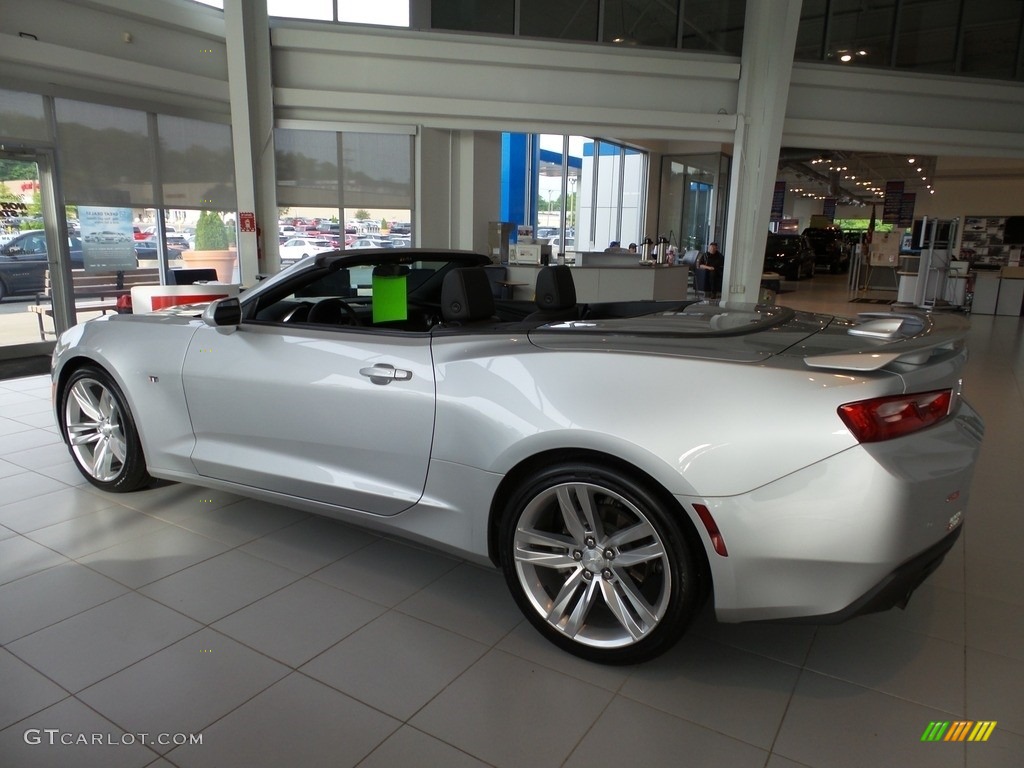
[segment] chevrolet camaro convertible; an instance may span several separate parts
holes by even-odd
[[[967,322],[960,317],[883,311],[848,320],[766,306],[650,301],[585,304],[576,301],[572,267],[539,267],[535,301],[501,300],[503,273],[481,255],[459,252],[375,249],[314,254],[236,297],[148,314],[107,316],[76,326],[58,339],[53,366],[56,417],[75,464],[92,484],[107,491],[130,492],[161,478],[214,487],[323,514],[416,540],[502,570],[518,606],[541,633],[569,652],[604,663],[637,663],[668,650],[709,596],[720,621],[795,620],[826,623],[899,605],[940,562],[961,531],[984,425],[960,394]]]

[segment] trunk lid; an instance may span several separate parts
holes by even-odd
[[[864,372],[884,370],[901,374],[939,358],[960,357],[969,325],[964,317],[916,312],[871,312],[848,318],[801,312],[783,307],[755,305],[724,305],[697,303],[629,317],[602,317],[548,324],[528,333],[533,345],[551,350],[593,350],[705,357],[738,362],[759,362],[776,355],[801,358],[809,369]]]

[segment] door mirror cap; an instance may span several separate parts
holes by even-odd
[[[206,324],[214,327],[235,326],[241,324],[242,316],[240,302],[237,297],[227,297],[212,301],[203,312],[202,319]]]

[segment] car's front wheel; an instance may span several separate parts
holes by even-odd
[[[638,663],[662,654],[678,640],[697,609],[701,595],[699,562],[681,510],[651,489],[616,470],[597,465],[569,464],[535,473],[510,500],[502,522],[501,539],[503,572],[519,607],[538,630],[558,646],[587,660],[613,664]]]
[[[147,485],[152,481],[146,469],[144,455],[135,424],[123,394],[112,378],[102,369],[89,366],[81,368],[72,373],[62,390],[60,404],[64,437],[76,466],[90,483],[104,490],[114,492],[131,492]]]

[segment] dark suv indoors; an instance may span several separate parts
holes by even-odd
[[[769,233],[766,243],[764,262],[764,271],[777,273],[787,279],[797,281],[805,277],[813,277],[815,268],[814,253],[807,239],[800,235],[793,235]]]
[[[827,268],[830,273],[838,274],[849,270],[850,260],[849,251],[844,245],[842,232],[837,228],[829,227],[827,228],[807,228],[803,231],[815,253],[815,266],[821,268]]]

